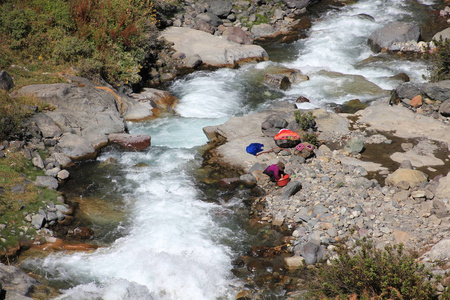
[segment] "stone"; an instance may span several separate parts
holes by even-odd
[[[441,104],[439,108],[439,112],[442,116],[449,117],[450,117],[450,100],[447,100]]]
[[[450,200],[450,174],[449,172],[446,176],[440,179],[435,194],[436,197],[440,199],[446,199]]]
[[[427,262],[433,262],[440,263],[445,262],[448,264],[450,261],[450,238],[445,238],[447,239],[443,239],[436,244],[427,252],[424,255],[420,258]]]
[[[2,70],[0,72],[0,89],[7,91],[11,90],[14,86],[14,84],[13,80],[9,74],[6,71]]]
[[[39,214],[32,215],[31,222],[34,227],[34,228],[38,230],[38,229],[42,228],[43,225],[44,227],[45,221],[45,217],[43,215]]]
[[[269,36],[275,34],[276,30],[272,25],[265,23],[261,23],[263,24],[253,25],[251,31],[254,36],[258,38]]]
[[[31,122],[35,122],[44,138],[51,138],[60,137],[63,133],[62,129],[55,123],[51,117],[44,113],[39,113],[34,115],[33,115],[30,120]]]
[[[433,36],[432,40],[434,40],[438,41],[442,39],[444,42],[446,39],[450,40],[450,27],[449,27],[437,33]]]
[[[408,169],[412,170],[413,168],[413,166],[410,160],[403,160],[400,165],[399,168],[404,169]]]
[[[194,69],[200,66],[203,62],[200,56],[201,55],[195,54],[194,55],[187,57],[183,60],[185,66],[188,68]]]
[[[414,107],[412,108],[417,108],[421,106],[422,106],[422,96],[420,95],[418,95],[416,96],[411,99],[410,106]]]
[[[271,87],[274,88],[283,90],[287,90],[291,87],[291,83],[288,77],[281,74],[266,74],[264,77],[264,83],[265,83]]]
[[[210,12],[217,16],[221,18],[226,18],[230,13],[232,9],[232,3],[229,1],[219,0],[215,0],[210,3],[210,9],[209,7]]]
[[[281,215],[276,215],[272,222],[272,225],[275,226],[281,226],[284,222],[284,217]]]
[[[422,86],[422,92],[429,98],[433,100],[438,101],[445,102],[450,99],[450,80],[440,80],[442,81],[425,83]]]
[[[420,95],[421,91],[417,85],[416,84],[407,82],[408,83],[403,83],[397,86],[395,90],[396,93],[399,98],[402,99],[406,98],[407,99],[411,99],[418,95]]]
[[[187,58],[197,54],[201,57],[203,64],[207,66],[222,67],[234,67],[244,62],[253,61],[264,61],[268,59],[268,54],[261,46],[253,45],[243,45],[232,42],[226,39],[193,29],[182,27],[170,27],[161,32],[161,37],[170,42],[174,43],[173,48],[177,51],[185,53]]]
[[[417,42],[419,38],[420,34],[420,29],[417,25],[404,22],[393,22],[388,24],[382,28],[374,32],[369,36],[368,43],[371,48],[373,52],[380,52],[383,48],[387,49],[395,43],[403,43],[413,41]]]
[[[68,179],[70,175],[69,171],[65,170],[62,170],[57,173],[57,178],[60,180],[64,180]]]
[[[114,134],[110,134],[108,137],[110,143],[117,144],[125,148],[130,150],[143,151],[150,147],[151,143],[151,137],[147,135],[134,135],[123,133],[118,133]]]
[[[280,130],[287,127],[289,123],[285,119],[280,116],[276,114],[271,114],[261,125],[261,130],[263,134],[270,137],[274,137]]]
[[[34,154],[33,152],[32,164],[36,167],[42,169],[44,169],[44,163],[40,155],[38,154],[40,153],[35,152]]]
[[[428,181],[428,176],[424,173],[423,172],[418,170],[404,169],[398,169],[393,173],[388,175],[386,179],[386,184],[390,186],[396,186],[402,181],[406,182],[411,186],[417,186]]]
[[[94,158],[96,157],[97,153],[94,147],[84,138],[78,135],[70,133],[65,133],[59,141],[57,146],[60,147],[62,151],[61,152],[66,155],[72,160],[82,160]]]
[[[302,186],[301,182],[297,181],[290,181],[284,188],[284,190],[282,196],[283,199],[287,199],[293,195],[294,195],[299,191],[301,190]]]
[[[444,202],[440,201],[441,200],[434,199],[432,202],[432,208],[431,213],[435,214],[437,218],[438,217],[440,219],[447,217],[449,214],[449,210],[446,206]]]
[[[303,257],[299,256],[293,256],[291,257],[285,257],[284,260],[285,264],[287,268],[293,270],[301,268],[305,265],[305,260]]]
[[[23,271],[17,267],[9,265],[0,264],[0,281],[2,290],[0,290],[3,299],[20,300],[33,299],[25,296],[34,288],[32,287],[39,285],[38,281],[29,276]],[[7,298],[3,298],[4,295]],[[6,295],[4,294],[6,290]]]
[[[222,35],[227,37],[228,40],[239,44],[247,45],[251,45],[252,43],[251,39],[248,36],[244,30],[243,30],[239,27],[230,27],[226,28]]]
[[[324,259],[325,255],[324,251],[321,246],[315,243],[311,242],[307,242],[303,247],[302,253],[301,254],[304,259],[304,261],[306,265],[312,265],[316,264],[320,260]]]
[[[50,176],[36,176],[35,185],[36,185],[40,187],[45,187],[51,189],[57,189],[58,187],[58,182],[54,177]]]
[[[348,141],[344,147],[344,151],[345,151],[351,154],[357,154],[361,152],[364,148],[364,143],[362,140],[358,139],[352,139]]]
[[[15,194],[20,193],[24,193],[26,191],[26,187],[22,184],[17,184],[12,187],[11,188],[11,192]]]
[[[65,168],[70,167],[74,165],[73,161],[66,155],[62,153],[56,152],[55,152],[51,154],[51,157],[55,159],[61,167]]]
[[[45,171],[45,175],[48,176],[57,177],[57,174],[62,170],[58,167],[54,167],[54,168],[46,170]]]

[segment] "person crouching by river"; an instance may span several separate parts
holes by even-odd
[[[284,163],[280,162],[276,163],[278,164],[273,164],[267,167],[263,172],[265,174],[269,176],[271,181],[274,182],[275,182],[281,178],[285,174],[284,169],[285,171],[285,167]]]

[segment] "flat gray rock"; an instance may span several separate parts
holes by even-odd
[[[233,67],[241,62],[250,61],[263,61],[268,59],[268,54],[262,47],[255,45],[243,45],[232,42],[223,37],[215,36],[205,32],[193,29],[182,27],[170,27],[162,32],[161,37],[170,42],[174,43],[173,47],[177,52],[185,53],[186,59],[196,55],[200,56],[203,63],[210,66],[223,67]]]

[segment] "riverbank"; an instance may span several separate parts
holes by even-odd
[[[286,237],[292,257],[285,258],[286,269],[302,268],[302,264],[313,265],[325,258],[334,257],[336,244],[344,243],[351,248],[359,240],[365,238],[372,240],[381,249],[388,245],[403,244],[409,250],[420,254],[421,260],[435,275],[444,276],[444,282],[448,283],[446,272],[449,254],[444,248],[450,237],[447,231],[450,221],[450,208],[447,190],[449,179],[449,126],[447,117],[439,120],[413,112],[402,105],[389,106],[389,98],[372,103],[368,108],[359,111],[354,115],[336,114],[320,110],[312,111],[317,116],[318,138],[324,138],[322,146],[314,150],[314,156],[305,160],[298,151],[278,149],[255,156],[244,152],[250,142],[264,143],[264,150],[277,147],[272,137],[261,138],[261,125],[268,116],[289,117],[288,122],[294,122],[293,109],[278,108],[246,117],[233,118],[225,124],[205,129],[210,138],[219,134],[225,142],[216,147],[216,154],[223,163],[237,167],[245,173],[239,180],[254,182],[265,191],[265,195],[252,202],[252,217],[261,222],[271,223],[273,228],[290,228],[292,235]],[[278,187],[261,173],[266,166],[281,161],[286,165],[286,172],[291,175],[291,182],[285,187]],[[349,142],[359,139],[365,148],[374,148],[373,152],[383,154],[378,157],[367,158],[363,149],[349,154]],[[387,151],[385,145],[400,143],[400,153]],[[385,155],[396,163],[385,166]],[[327,142],[333,142],[333,151],[327,146]],[[370,176],[384,179],[379,182]],[[237,130],[245,125],[246,130]],[[435,131],[438,135],[428,134]],[[388,132],[386,128],[395,129]]]

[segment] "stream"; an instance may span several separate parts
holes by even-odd
[[[434,1],[360,0],[354,4],[330,10],[314,19],[307,38],[288,45],[273,45],[267,48],[271,61],[246,65],[238,69],[220,69],[216,71],[199,71],[174,81],[167,90],[179,98],[178,116],[168,116],[142,123],[128,123],[131,134],[149,134],[152,138],[152,145],[146,152],[125,152],[113,147],[106,148],[95,162],[86,163],[74,172],[73,184],[65,187],[69,200],[79,202],[90,214],[83,217],[87,225],[94,229],[96,243],[101,246],[97,251],[69,253],[54,252],[46,256],[31,257],[22,262],[21,267],[38,274],[61,293],[56,299],[207,299],[235,299],[236,294],[245,287],[245,281],[232,272],[234,260],[246,253],[251,245],[258,244],[258,236],[247,229],[245,223],[246,213],[245,194],[239,192],[227,197],[218,192],[212,196],[199,186],[197,174],[202,162],[201,149],[208,141],[201,128],[224,123],[232,116],[245,115],[262,110],[279,101],[294,102],[300,95],[308,98],[311,102],[298,104],[299,108],[308,109],[337,105],[353,99],[368,102],[385,96],[400,83],[392,76],[405,72],[413,82],[424,82],[422,75],[427,75],[427,66],[423,61],[406,59],[386,54],[374,54],[367,44],[367,38],[374,31],[392,21],[417,21],[426,17]],[[274,90],[262,84],[261,79],[266,68],[275,65],[299,69],[311,80],[293,86],[287,91]],[[274,292],[273,297],[283,297]]]

